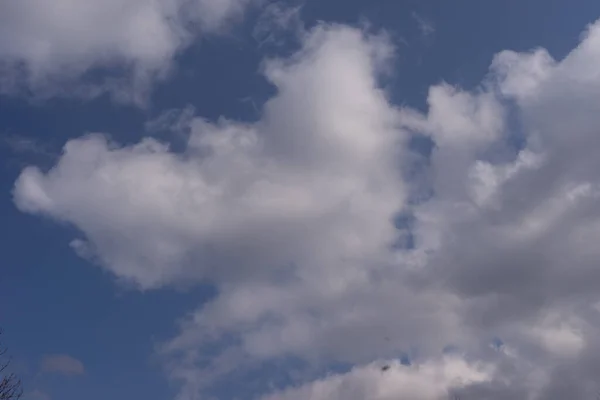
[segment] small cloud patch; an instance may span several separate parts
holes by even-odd
[[[41,362],[41,371],[47,373],[54,373],[69,376],[83,375],[86,371],[82,362],[68,355],[60,354],[48,355],[44,356]]]

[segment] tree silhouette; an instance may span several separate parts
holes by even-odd
[[[21,380],[13,373],[8,370],[11,360],[7,355],[7,349],[0,345],[0,400],[15,400],[20,398],[23,392],[22,389]],[[3,333],[0,329],[0,335]]]

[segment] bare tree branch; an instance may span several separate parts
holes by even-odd
[[[22,395],[23,391],[21,381],[14,373],[9,372],[8,368],[9,368],[11,362],[11,358],[7,356],[7,349],[0,344],[0,400],[18,400]],[[0,335],[3,333],[0,329]]]

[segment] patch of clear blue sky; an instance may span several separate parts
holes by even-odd
[[[6,329],[5,339],[16,359],[15,367],[22,371],[27,389],[40,389],[61,400],[143,398],[148,400],[169,398],[172,391],[151,356],[154,343],[167,338],[177,330],[174,322],[214,294],[209,288],[199,288],[187,293],[169,290],[141,293],[120,288],[108,274],[76,257],[67,245],[73,235],[71,229],[18,213],[11,200],[11,188],[22,166],[28,163],[51,165],[51,157],[43,154],[14,154],[7,146],[0,146],[0,231],[2,254],[0,265],[0,325]],[[393,102],[423,108],[428,86],[443,80],[470,88],[480,82],[494,54],[502,49],[525,50],[542,46],[558,59],[576,44],[584,27],[600,17],[600,1],[589,0],[308,0],[301,14],[309,27],[320,20],[355,24],[366,19],[375,28],[385,28],[406,43],[398,41],[399,55],[394,74],[388,83]],[[150,109],[145,111],[113,104],[105,97],[93,101],[53,100],[36,105],[18,99],[0,96],[0,134],[25,135],[38,141],[50,151],[59,151],[66,140],[88,132],[108,132],[121,142],[133,142],[144,136],[143,123],[165,110],[193,105],[199,114],[212,120],[222,115],[232,118],[250,120],[257,118],[256,111],[246,99],[251,97],[258,106],[273,93],[273,88],[257,73],[264,53],[249,36],[256,15],[250,15],[246,24],[237,28],[231,38],[208,38],[182,55],[179,61],[179,73],[157,86]],[[69,379],[38,375],[39,358],[48,353],[67,353],[81,360],[86,366],[86,375]],[[435,32],[424,38],[413,16],[414,12],[435,26]],[[289,53],[293,48],[280,49]]]

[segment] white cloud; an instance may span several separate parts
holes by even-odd
[[[24,171],[15,188],[16,203],[25,211],[43,213],[78,226],[105,267],[146,289],[191,278],[239,279],[241,272],[246,277],[301,262],[321,269],[345,256],[352,263],[379,253],[395,238],[391,222],[394,212],[402,206],[403,192],[393,160],[402,137],[394,128],[395,111],[389,107],[382,93],[375,89],[371,71],[376,66],[367,51],[385,50],[383,42],[369,45],[356,30],[340,29],[320,29],[309,40],[304,61],[285,66],[273,63],[266,72],[279,88],[279,95],[266,105],[263,121],[251,126],[225,121],[213,125],[196,118],[192,123],[192,132],[186,153],[177,155],[156,140],[147,139],[135,146],[122,148],[110,143],[102,135],[93,135],[69,142],[59,163],[47,175],[32,167]]]
[[[399,399],[416,400],[437,400],[448,399],[453,390],[472,384],[490,381],[493,375],[493,366],[470,364],[459,358],[448,357],[442,359],[432,360],[423,365],[406,367],[397,362],[389,364],[389,369],[383,372],[379,363],[356,368],[344,375],[334,375],[303,386],[265,397],[265,400],[365,400],[395,400]]]
[[[44,356],[41,362],[41,371],[47,373],[56,373],[69,376],[74,375],[81,375],[85,373],[85,369],[82,362],[68,355],[62,354],[57,354],[55,355],[48,355]]]
[[[493,376],[460,359],[453,360],[451,377],[480,377],[457,389],[475,398],[582,398],[595,388],[600,365],[597,310],[600,276],[597,237],[600,232],[599,186],[600,110],[600,22],[591,27],[581,43],[565,60],[555,61],[543,49],[528,53],[501,52],[495,59],[485,83],[471,92],[443,84],[430,88],[427,113],[393,107],[379,86],[393,51],[384,36],[372,36],[348,27],[322,25],[303,37],[303,49],[289,59],[268,62],[265,73],[278,89],[256,124],[244,124],[223,120],[214,124],[192,117],[187,148],[178,155],[153,138],[125,148],[109,141],[100,134],[69,141],[58,164],[47,173],[33,167],[24,170],[14,188],[15,203],[22,211],[44,215],[76,226],[82,234],[73,247],[119,277],[143,289],[208,280],[220,289],[217,297],[181,322],[181,333],[160,348],[172,377],[183,382],[182,399],[193,399],[208,384],[226,375],[291,355],[318,366],[338,361],[364,365],[416,347],[421,373],[395,366],[391,372],[410,382],[429,376],[425,371],[448,371],[438,359],[444,345],[460,347],[466,358],[495,366]],[[308,394],[343,397],[350,386],[356,399],[373,399],[365,390],[374,391],[383,399],[407,389],[368,367],[282,393],[284,399]],[[417,183],[399,172],[410,159],[404,144],[410,131],[429,136],[436,145]],[[394,228],[391,221],[400,210],[413,214],[415,220],[403,232]],[[439,385],[414,395],[434,399],[452,385],[442,378]],[[428,188],[433,196],[418,204],[407,204],[411,190]],[[394,250],[393,244],[408,234],[414,237],[414,246]],[[488,344],[497,335],[511,351],[493,351]],[[558,385],[556,378],[565,362],[573,368]]]
[[[9,93],[31,92],[40,96],[71,94],[91,97],[107,89],[123,100],[142,101],[152,80],[167,73],[176,54],[184,49],[199,33],[220,31],[230,19],[238,17],[248,0],[106,0],[102,1],[84,0],[55,0],[50,8],[44,0],[8,0],[0,3],[0,69],[3,77],[0,81],[0,90]],[[99,84],[82,81],[84,75],[95,68],[115,68],[127,72],[107,78]]]

